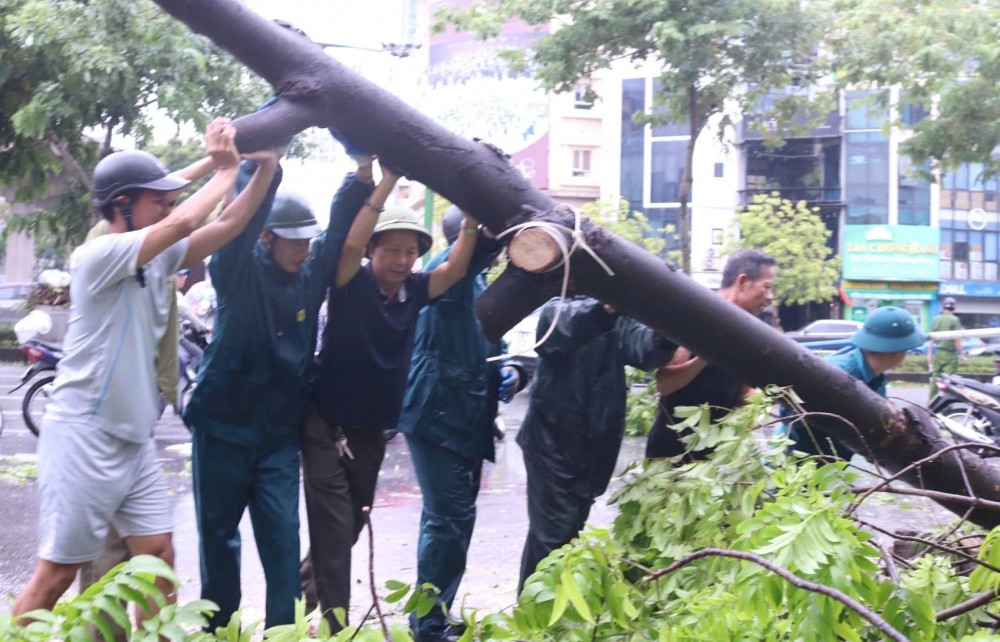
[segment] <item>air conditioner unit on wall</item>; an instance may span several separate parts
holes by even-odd
[[[716,255],[716,250],[713,248],[708,248],[706,251],[703,264],[703,269],[706,271],[719,271],[718,262],[718,258]]]

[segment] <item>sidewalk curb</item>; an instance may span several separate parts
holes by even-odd
[[[929,373],[923,372],[902,372],[898,373],[890,373],[888,377],[889,382],[898,382],[921,383],[929,384],[930,379]],[[971,373],[957,372],[959,376],[985,383],[990,383],[995,375],[995,373]]]

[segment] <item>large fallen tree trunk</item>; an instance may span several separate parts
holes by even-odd
[[[245,152],[268,145],[310,126],[332,127],[477,217],[496,233],[527,221],[549,221],[572,228],[575,216],[526,182],[498,151],[489,146],[461,138],[330,58],[323,49],[304,37],[260,17],[235,0],[156,0],[165,10],[227,50],[270,83],[283,99],[267,110],[237,119],[238,144]],[[901,413],[863,385],[636,246],[584,221],[583,236],[613,274],[579,251],[571,259],[570,292],[590,295],[609,303],[754,385],[794,386],[810,411],[840,415],[850,422],[824,422],[824,429],[894,473],[932,455],[943,446],[934,428]],[[483,296],[477,309],[486,333],[495,338],[559,290],[562,276],[558,270],[535,274],[511,265]],[[941,492],[1000,501],[1000,474],[970,452],[947,452],[903,477],[912,484]],[[970,520],[989,529],[1000,524],[1000,513],[979,506],[969,513]],[[967,512],[968,504],[943,504],[957,513]]]

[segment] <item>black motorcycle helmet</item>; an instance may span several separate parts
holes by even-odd
[[[99,161],[93,172],[91,186],[93,200],[106,220],[112,221],[114,217],[114,210],[111,204],[117,197],[139,190],[172,191],[186,187],[191,181],[171,175],[157,158],[151,154],[136,149],[111,153]],[[126,203],[122,203],[119,208],[129,231],[133,230],[132,212],[133,200],[131,194]],[[140,286],[146,287],[144,269],[140,265],[135,276]]]
[[[102,159],[95,167],[92,178],[92,193],[95,204],[99,206],[106,217],[110,218],[108,205],[117,197],[131,190],[172,191],[186,187],[190,181],[171,175],[159,160],[151,154],[137,150],[115,152]]]
[[[441,223],[443,232],[449,246],[454,243],[458,237],[460,231],[463,224],[464,214],[458,206],[452,205],[444,212]]]
[[[279,191],[276,195],[264,228],[282,238],[295,240],[299,239],[312,239],[321,233],[322,229],[319,225],[308,204],[301,196],[287,191]]]

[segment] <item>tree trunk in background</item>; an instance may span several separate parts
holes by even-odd
[[[334,127],[390,165],[449,199],[497,232],[528,220],[546,220],[573,227],[573,214],[532,186],[492,147],[461,138],[333,60],[318,45],[257,15],[235,0],[156,0],[164,9],[229,52],[269,82],[284,99],[267,110],[239,118],[237,144],[246,152],[274,143],[309,126]],[[610,277],[592,258],[578,252],[571,261],[570,292],[593,296],[648,325],[753,385],[793,385],[810,411],[842,415],[862,433],[866,447],[854,431],[839,421],[823,426],[828,432],[893,472],[942,448],[937,432],[905,417],[864,385],[631,243],[585,221],[583,227],[587,242],[615,273]],[[511,266],[482,296],[476,308],[487,335],[495,339],[560,289],[561,273],[532,274]],[[974,455],[965,451],[942,457],[906,479],[915,485],[957,495],[973,495],[1000,502],[1000,474]],[[987,529],[1000,524],[1000,513],[978,508],[969,518]],[[961,514],[966,507],[947,505]]]

